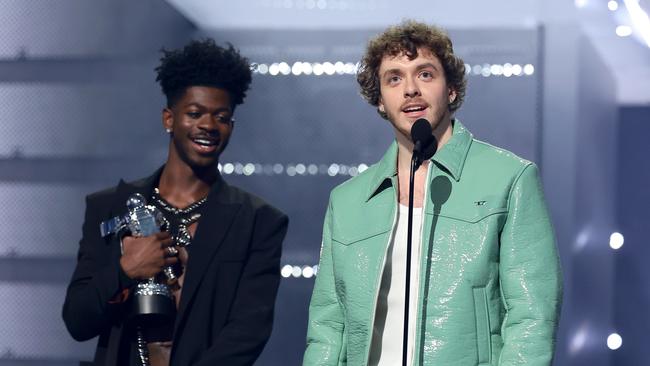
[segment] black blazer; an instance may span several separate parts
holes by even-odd
[[[204,213],[198,224],[191,246],[180,303],[176,319],[171,357],[171,366],[200,365],[251,365],[260,354],[271,333],[274,305],[280,278],[279,271],[282,241],[288,227],[288,218],[275,208],[253,195],[231,186],[219,177],[209,193]],[[128,303],[111,302],[121,292],[135,284],[121,269],[119,262],[120,251],[118,240],[113,236],[101,239],[99,229],[100,222],[126,212],[126,199],[136,191],[149,198],[160,177],[162,168],[152,176],[133,183],[120,182],[117,187],[89,195],[86,199],[87,204],[76,268],[67,292],[63,310],[63,319],[72,337],[81,342],[100,335],[95,358],[95,365],[129,365],[133,356],[129,337],[125,336],[123,320]]]

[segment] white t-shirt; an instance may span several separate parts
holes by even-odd
[[[407,238],[408,220],[408,206],[400,204],[399,207],[397,224],[394,229],[393,237],[387,252],[385,265],[376,306],[369,363],[370,366],[394,366],[402,364],[403,335],[405,296]],[[414,208],[413,213],[410,296],[409,307],[409,341],[408,364],[412,363],[416,322],[421,246],[422,208]]]

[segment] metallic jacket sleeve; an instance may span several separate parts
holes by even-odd
[[[548,365],[552,363],[562,293],[561,274],[554,234],[544,201],[537,167],[531,163],[524,168],[515,181],[510,193],[509,202],[509,213],[501,234],[500,261],[500,282],[506,313],[502,326],[503,345],[498,366],[521,365],[534,366]]]
[[[342,347],[342,340],[344,328],[343,311],[335,290],[335,281],[333,271],[331,240],[332,226],[332,208],[330,199],[330,205],[327,211],[323,231],[323,238],[317,277],[315,283],[309,310],[309,321],[307,339],[307,346],[303,362],[303,366],[338,365]]]

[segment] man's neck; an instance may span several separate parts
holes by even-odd
[[[409,139],[398,132],[397,135],[398,151],[397,164],[398,178],[399,202],[404,205],[408,205],[409,189],[409,181],[411,161],[414,145]],[[425,160],[417,171],[415,172],[413,197],[414,201],[414,207],[422,207],[423,205],[426,178],[430,164],[430,160]],[[448,117],[439,124],[433,133],[438,143],[437,151],[439,150],[448,142],[451,137],[453,130],[450,117]]]
[[[407,137],[398,132],[396,134],[396,138],[398,146],[398,155],[397,160],[398,173],[409,175],[410,173],[410,166],[414,145],[412,141]],[[436,138],[437,144],[437,151],[439,151],[450,139],[453,133],[453,128],[451,118],[447,117],[439,124],[433,132],[433,134]],[[426,167],[429,161],[424,161],[421,167]]]
[[[219,173],[216,166],[199,169],[192,168],[183,162],[169,158],[162,172],[158,186],[160,195],[171,204],[177,207],[181,208],[199,200],[208,194]]]

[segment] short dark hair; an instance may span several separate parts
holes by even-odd
[[[374,106],[378,106],[380,98],[380,84],[378,72],[382,61],[385,56],[396,56],[403,53],[412,60],[418,57],[417,49],[422,48],[428,50],[439,59],[443,67],[447,83],[457,94],[455,100],[447,106],[452,113],[461,106],[464,98],[467,82],[465,75],[465,66],[463,61],[454,54],[452,42],[446,32],[440,28],[411,20],[405,20],[400,24],[389,28],[381,34],[369,41],[366,51],[360,63],[357,80],[361,88],[361,94],[366,101]],[[383,118],[387,118],[386,114],[378,111]]]
[[[171,107],[178,101],[189,87],[196,86],[205,86],[221,88],[229,92],[233,108],[237,105],[242,104],[252,79],[252,73],[248,59],[240,55],[238,50],[234,48],[229,42],[225,48],[217,45],[213,39],[208,38],[203,40],[193,40],[182,49],[172,50],[161,49],[163,55],[160,59],[160,65],[154,70],[158,73],[156,79],[160,84],[167,99],[167,106]]]

